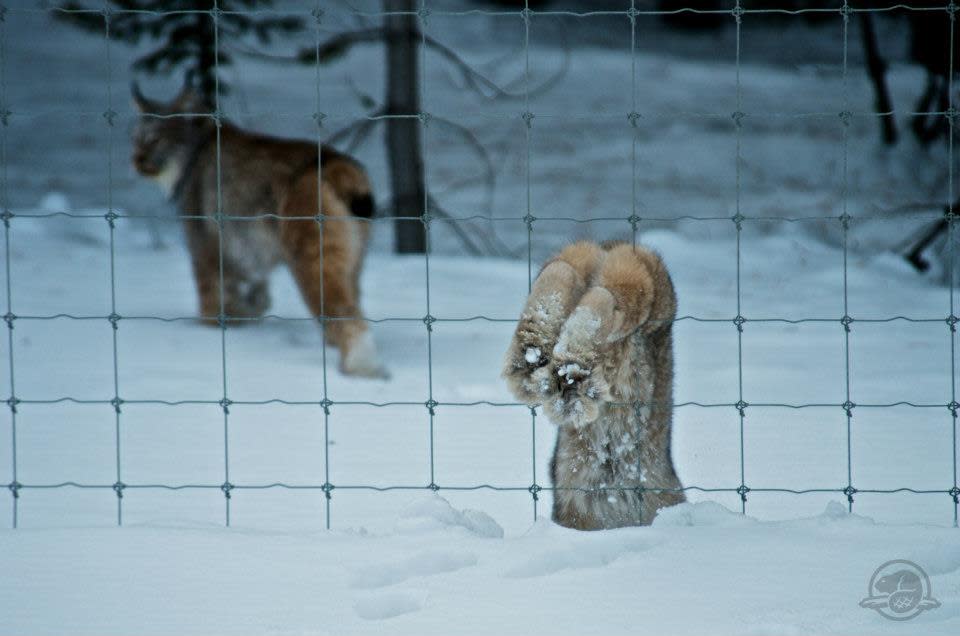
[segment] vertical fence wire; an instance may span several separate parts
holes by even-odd
[[[846,0],[844,0],[841,10],[843,47],[842,54],[842,95],[843,101],[842,110],[839,115],[841,123],[842,167],[841,197],[842,265],[843,295],[843,317],[841,321],[844,338],[844,350],[845,398],[844,407],[846,422],[847,484],[845,489],[848,505],[848,511],[852,512],[855,491],[852,478],[852,409],[850,375],[850,326],[852,322],[849,312],[848,285],[848,256],[849,228],[850,222],[848,214],[848,164],[849,128],[851,121],[851,114],[849,110],[848,69],[848,44],[850,8]]]
[[[222,115],[219,77],[220,73],[219,60],[220,56],[219,23],[220,10],[218,0],[214,0],[210,16],[213,22],[214,50],[214,111],[213,116],[215,128],[216,221],[218,228],[218,255],[219,309],[218,321],[220,329],[221,343],[221,359],[223,427],[224,481],[221,487],[225,501],[225,525],[229,527],[231,523],[231,504],[233,485],[230,480],[230,464],[229,419],[231,402],[228,396],[227,335],[227,317],[225,305],[224,238],[224,216],[222,190]]]
[[[627,117],[631,130],[631,214],[628,219],[631,229],[631,243],[636,248],[637,244],[639,223],[638,210],[638,172],[637,159],[639,128],[639,118],[637,98],[637,20],[638,14],[635,4],[637,0],[631,0],[628,16],[631,30],[630,52],[631,72],[631,110]]]
[[[432,248],[432,228],[430,210],[428,177],[429,135],[426,81],[422,79],[426,77],[426,59],[427,41],[426,37],[428,9],[425,0],[420,0],[416,14],[416,23],[419,28],[420,41],[418,49],[420,79],[417,83],[419,95],[420,112],[416,113],[421,138],[423,167],[422,172],[422,184],[423,196],[421,216],[425,240],[424,245],[425,298],[426,312],[424,318],[427,346],[427,380],[428,398],[426,404],[429,421],[429,488],[435,492],[439,489],[436,479],[435,458],[435,410],[438,404],[434,398],[433,357],[433,333],[434,319],[431,306],[431,270],[430,255]]]
[[[329,437],[331,410],[332,403],[329,398],[327,347],[327,334],[328,326],[326,317],[325,288],[325,251],[324,247],[326,226],[324,221],[323,206],[323,193],[322,128],[324,116],[322,109],[321,84],[320,33],[323,16],[320,0],[318,0],[313,12],[315,27],[315,113],[317,136],[317,159],[318,165],[316,222],[318,226],[319,256],[320,277],[319,275],[321,344],[322,366],[322,384],[323,396],[321,404],[323,415],[324,476],[322,490],[324,494],[324,521],[326,529],[330,530],[331,524],[332,487],[330,480],[330,448]]]
[[[10,115],[7,102],[6,77],[6,7],[0,4],[0,209],[4,225],[4,245],[6,312],[4,317],[7,327],[8,365],[10,397],[7,401],[10,412],[11,438],[11,481],[8,487],[12,497],[12,527],[17,529],[19,520],[19,501],[21,484],[18,480],[17,409],[16,389],[15,385],[14,342],[13,338],[14,318],[12,302],[11,245],[11,223],[12,215],[9,209],[8,186],[7,138]]]
[[[107,66],[107,108],[104,114],[108,137],[107,160],[107,209],[106,220],[109,228],[110,302],[111,310],[109,318],[112,340],[112,359],[113,393],[112,404],[114,413],[115,479],[113,486],[117,501],[117,525],[122,526],[123,496],[125,486],[122,480],[121,465],[121,403],[119,384],[118,341],[119,315],[117,311],[116,292],[116,213],[114,208],[113,193],[114,187],[113,162],[115,129],[114,125],[116,114],[113,109],[113,67],[111,53],[111,12],[107,6],[104,10],[105,40],[105,54]]]
[[[733,219],[736,231],[736,317],[733,322],[737,330],[737,349],[738,399],[736,406],[739,417],[739,454],[740,484],[737,489],[741,502],[741,513],[745,514],[748,489],[745,478],[745,435],[744,431],[746,403],[744,399],[743,378],[743,326],[745,321],[742,315],[742,299],[741,278],[742,256],[741,249],[743,216],[741,212],[742,180],[742,123],[744,115],[742,110],[741,53],[741,38],[742,20],[744,13],[739,0],[737,0],[733,11],[736,32],[735,49],[736,109],[733,114],[736,150],[735,163],[736,182],[735,193],[735,215]]]
[[[742,19],[748,14],[768,12],[759,8],[747,11],[740,0],[733,7],[715,13],[732,14],[735,22],[736,107],[733,114],[735,153],[735,213],[733,217],[736,238],[736,313],[738,402],[733,404],[704,405],[690,402],[697,407],[734,407],[739,415],[739,484],[736,488],[704,488],[689,484],[685,489],[704,492],[732,492],[740,496],[741,512],[746,513],[747,494],[752,491],[802,493],[810,492],[842,493],[847,497],[850,512],[858,491],[853,484],[852,412],[857,405],[852,401],[850,344],[851,323],[848,277],[851,214],[849,214],[849,135],[853,118],[849,94],[849,17],[856,10],[845,0],[837,10],[842,20],[842,152],[841,214],[843,317],[839,320],[844,330],[844,363],[845,402],[840,404],[846,415],[846,484],[845,488],[815,489],[760,488],[747,486],[745,453],[745,414],[750,405],[745,401],[743,351],[744,324],[749,321],[743,315],[743,228],[745,221],[757,218],[743,215],[743,126],[747,113],[743,112],[742,45]],[[112,484],[22,484],[18,481],[17,408],[23,401],[15,394],[13,323],[20,318],[84,318],[65,314],[53,317],[18,317],[13,312],[12,235],[11,221],[15,216],[9,211],[7,153],[10,111],[6,89],[6,17],[9,12],[0,4],[0,208],[4,222],[6,312],[10,398],[7,401],[11,414],[11,482],[7,486],[13,497],[12,527],[18,527],[21,488],[113,488],[117,499],[117,524],[123,524],[123,491],[132,486],[122,482],[121,407],[117,303],[117,251],[116,220],[137,215],[124,215],[114,208],[114,147],[115,135],[111,12],[107,4],[102,11],[105,20],[105,57],[107,62],[107,110],[102,113],[107,123],[107,213],[110,249],[110,315],[106,317],[112,328],[113,394],[110,400],[88,400],[69,397],[53,400],[26,400],[27,403],[59,403],[108,404],[114,407],[115,482]],[[318,319],[322,333],[322,401],[293,402],[274,398],[263,403],[319,405],[323,411],[323,485],[293,486],[282,483],[268,485],[232,484],[230,467],[230,406],[236,403],[229,398],[228,383],[227,322],[238,318],[227,315],[226,286],[228,282],[229,255],[225,253],[226,222],[234,218],[223,208],[222,111],[220,89],[221,16],[225,13],[216,0],[211,10],[190,11],[213,21],[215,84],[213,112],[201,116],[211,118],[215,126],[216,210],[212,218],[203,210],[201,219],[215,221],[218,234],[219,315],[222,396],[219,400],[138,400],[139,403],[177,404],[219,404],[223,411],[223,484],[136,485],[136,487],[170,488],[219,488],[225,497],[225,525],[231,525],[231,493],[235,488],[268,488],[277,486],[318,489],[325,493],[325,527],[331,527],[331,494],[335,487],[330,477],[331,408],[326,335],[330,322],[324,303],[324,236],[326,219],[323,207],[322,179],[318,179],[316,215],[302,218],[319,224],[320,315]],[[665,12],[638,10],[635,0],[622,12],[533,11],[526,0],[521,11],[509,13],[519,16],[523,25],[523,111],[519,114],[524,128],[523,149],[525,212],[521,218],[526,228],[527,291],[531,290],[533,280],[533,240],[535,223],[552,220],[570,220],[562,217],[536,217],[532,205],[532,146],[535,114],[531,111],[531,23],[536,15],[573,16],[579,19],[596,14],[625,16],[630,22],[631,111],[626,115],[631,129],[631,216],[606,220],[629,221],[634,246],[637,245],[640,217],[638,152],[640,119],[638,100],[638,16]],[[421,213],[401,220],[420,220],[425,235],[424,272],[426,313],[422,318],[400,318],[399,316],[382,320],[422,320],[427,330],[427,402],[396,402],[392,404],[425,404],[429,417],[429,476],[428,486],[383,486],[352,485],[343,487],[368,490],[479,490],[528,491],[532,495],[533,517],[538,518],[539,486],[537,476],[537,408],[531,408],[531,486],[454,485],[445,483],[441,488],[436,471],[435,410],[445,404],[437,401],[434,394],[433,325],[446,320],[432,315],[432,226],[431,201],[425,181]],[[960,321],[955,314],[955,195],[953,157],[954,158],[953,46],[956,4],[930,9],[947,12],[950,20],[949,107],[945,113],[928,113],[948,118],[950,133],[948,137],[947,260],[949,265],[949,314],[947,320],[950,329],[950,398],[952,457],[952,489],[916,490],[911,488],[859,491],[880,492],[948,493],[952,498],[953,524],[957,525],[960,488],[957,487],[957,411],[960,409],[956,399],[956,322]],[[424,181],[429,160],[430,97],[426,81],[429,40],[426,32],[431,11],[427,0],[419,0],[416,9],[408,12],[419,28],[419,109],[417,113],[389,113],[382,117],[417,117],[424,152]],[[317,47],[315,77],[318,170],[322,176],[323,137],[320,136],[325,114],[321,110],[320,44],[321,44],[322,1],[317,0],[313,14]],[[864,405],[859,406],[895,407],[898,404],[943,408],[943,405],[907,403]],[[835,318],[790,320],[790,322],[835,321]],[[934,319],[894,318],[913,322],[934,322]],[[820,404],[758,406],[812,407]],[[697,220],[716,220],[718,217],[689,217]],[[490,220],[516,221],[516,216]],[[67,217],[85,217],[81,214],[61,213]],[[357,402],[382,407],[390,404]],[[689,10],[692,13],[714,13],[713,11]],[[678,319],[702,320],[690,315]],[[520,407],[515,404],[496,404],[495,406]],[[470,11],[459,14],[499,12]],[[795,16],[804,10],[785,12]],[[467,219],[450,218],[455,223]]]
[[[958,504],[960,504],[960,489],[957,482],[958,471],[957,466],[957,414],[958,406],[956,396],[956,327],[957,319],[955,309],[955,223],[954,198],[955,194],[954,181],[954,136],[956,132],[956,115],[953,90],[955,29],[957,7],[952,0],[947,8],[949,20],[948,77],[947,81],[948,111],[946,116],[948,121],[948,152],[947,165],[948,179],[947,206],[947,239],[949,290],[949,316],[947,320],[950,337],[950,388],[951,400],[948,406],[951,418],[952,487],[950,492],[953,502],[953,525],[958,528]]]
[[[533,275],[532,254],[534,216],[532,212],[531,185],[531,160],[532,124],[534,116],[530,109],[530,56],[529,52],[531,11],[529,5],[529,0],[524,0],[524,7],[521,14],[523,25],[523,48],[524,62],[523,85],[523,111],[520,118],[524,123],[524,176],[525,198],[525,214],[523,218],[527,232],[527,285],[528,295],[532,288]],[[538,504],[540,488],[537,482],[536,471],[536,408],[531,406],[531,433],[533,453],[532,462],[533,483],[530,487],[533,503],[533,517],[536,522],[538,515]]]

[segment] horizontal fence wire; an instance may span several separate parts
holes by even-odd
[[[431,115],[426,82],[419,82],[421,113],[337,116],[321,112],[319,51],[322,9],[294,11],[267,8],[236,11],[221,8],[167,11],[120,8],[106,4],[100,9],[29,6],[0,8],[0,218],[3,222],[9,395],[5,401],[10,410],[12,526],[17,527],[22,491],[70,488],[114,491],[116,497],[118,526],[123,524],[123,494],[129,490],[220,490],[224,496],[226,526],[230,524],[230,503],[233,491],[278,489],[320,491],[325,494],[325,525],[329,529],[334,491],[466,491],[529,492],[536,520],[540,493],[567,490],[594,492],[689,492],[738,494],[745,514],[749,493],[803,494],[832,493],[844,495],[852,512],[855,494],[948,494],[956,527],[960,501],[957,462],[956,335],[954,243],[953,55],[950,59],[949,109],[924,111],[854,111],[849,106],[848,65],[849,19],[856,14],[888,14],[901,11],[943,13],[950,21],[950,52],[954,45],[954,26],[958,6],[952,2],[917,6],[901,3],[859,8],[844,0],[833,7],[751,8],[733,0],[731,8],[655,10],[637,7],[634,0],[622,10],[582,11],[534,9],[444,10],[428,6],[421,0],[417,10],[368,12],[350,8],[351,14],[361,18],[414,17],[421,33],[420,64],[426,70],[426,26],[431,16],[471,17],[514,16],[523,23],[524,88],[522,112],[493,114],[484,110],[457,115],[524,122],[525,186],[524,214],[515,216],[486,214],[432,215],[425,195],[422,215],[350,219],[362,223],[421,221],[428,240],[424,255],[425,313],[421,316],[361,317],[368,323],[423,323],[427,338],[427,392],[424,400],[382,401],[333,400],[329,396],[326,339],[322,340],[321,400],[280,399],[238,400],[229,397],[226,332],[233,323],[278,321],[317,322],[325,334],[327,323],[347,319],[333,316],[291,317],[270,314],[258,317],[231,317],[224,312],[222,228],[229,222],[280,221],[314,221],[320,225],[344,219],[318,210],[315,215],[294,217],[271,214],[232,215],[223,212],[220,155],[220,125],[223,118],[217,89],[214,113],[141,114],[154,118],[209,117],[216,122],[217,209],[176,215],[126,213],[113,207],[113,162],[116,120],[140,115],[114,111],[111,17],[124,14],[209,16],[214,23],[215,50],[219,50],[219,19],[231,15],[314,18],[317,50],[314,112],[263,112],[272,117],[311,117],[319,122],[340,119],[358,120],[416,119],[425,140]],[[534,281],[533,238],[536,226],[552,222],[577,223],[622,222],[630,226],[635,245],[640,222],[732,222],[736,231],[736,311],[732,315],[676,317],[669,322],[728,323],[734,328],[737,340],[738,395],[735,401],[716,403],[689,401],[671,403],[672,408],[735,409],[738,415],[739,482],[716,488],[691,485],[675,490],[647,487],[559,488],[539,483],[537,472],[536,429],[539,410],[519,403],[486,401],[450,402],[433,399],[432,325],[470,322],[515,323],[517,318],[482,315],[446,317],[431,315],[431,230],[434,224],[458,224],[472,221],[519,222],[525,226],[528,290]],[[848,211],[848,138],[850,121],[858,117],[876,118],[900,114],[947,118],[951,129],[948,139],[947,259],[950,277],[948,316],[857,316],[850,313],[847,274],[851,224],[863,220],[887,220],[902,216],[902,211],[875,210],[853,214]],[[637,134],[632,134],[632,210],[623,216],[593,217],[536,216],[531,201],[531,137],[535,119],[558,118],[621,121],[635,131],[640,118],[721,118],[729,120],[736,142],[736,213],[732,215],[639,216],[637,209]],[[128,321],[193,322],[197,316],[120,315],[117,308],[116,267],[116,222],[123,219],[213,220],[219,225],[220,312],[207,317],[219,326],[222,396],[172,400],[123,397],[117,342],[120,326]],[[842,61],[843,111],[802,113],[743,112],[741,84],[741,23],[751,15],[801,16],[808,14],[834,14],[842,18],[843,56]],[[742,129],[753,118],[837,118],[842,126],[842,214],[785,217],[748,215],[741,212]],[[537,17],[585,18],[618,15],[631,23],[631,113],[530,112],[530,34]],[[730,113],[686,111],[642,112],[637,108],[637,19],[646,16],[667,16],[686,14],[727,15],[736,25],[736,112]],[[106,109],[98,112],[51,109],[10,110],[6,81],[6,28],[16,14],[56,14],[101,14],[105,19],[104,46],[107,66]],[[765,221],[786,223],[831,222],[841,227],[843,257],[843,314],[839,316],[745,316],[742,311],[741,260],[742,230],[746,224]],[[13,213],[9,208],[7,139],[9,128],[19,121],[62,116],[103,118],[107,125],[107,214],[61,211]],[[13,303],[12,242],[20,219],[104,219],[109,236],[111,312],[107,315],[50,314],[42,315],[17,314]],[[835,488],[776,488],[746,484],[744,423],[750,408],[806,409],[842,409],[845,415],[846,447],[846,481]],[[743,375],[743,336],[746,325],[768,323],[790,324],[835,323],[843,329],[844,402],[792,403],[746,402]],[[223,411],[223,481],[219,483],[128,483],[123,480],[121,437],[123,407],[133,405],[218,405]],[[950,338],[950,399],[941,403],[854,403],[850,383],[850,333],[855,324],[943,323]],[[941,489],[867,488],[854,485],[852,431],[855,410],[895,408],[946,409],[951,420],[952,474]],[[332,482],[329,426],[338,406],[360,406],[379,408],[419,406],[425,407],[430,441],[428,484],[341,484]],[[17,428],[19,408],[64,404],[109,406],[114,413],[116,479],[113,483],[23,483],[19,481]],[[434,460],[434,418],[437,408],[500,407],[530,410],[532,449],[531,484],[436,484]],[[99,398],[60,395],[41,399],[17,394],[13,332],[21,321],[106,321],[112,329],[112,392]],[[230,471],[230,408],[257,405],[318,407],[323,418],[324,470],[322,483],[233,483]],[[945,214],[916,212],[910,220],[942,220]],[[325,143],[317,126],[318,160]],[[617,406],[645,407],[651,403],[612,403]],[[215,55],[216,79],[219,83],[219,55]]]

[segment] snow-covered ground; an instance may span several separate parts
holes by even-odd
[[[635,528],[599,533],[578,533],[540,522],[522,534],[502,539],[468,522],[441,499],[424,496],[398,516],[396,529],[388,533],[238,530],[153,524],[117,529],[24,530],[3,538],[7,564],[0,579],[0,606],[5,634],[257,634],[261,635],[366,634],[468,635],[485,634],[704,634],[781,636],[787,634],[956,634],[960,623],[960,556],[955,529],[877,525],[865,518],[847,515],[839,503],[814,517],[790,522],[760,522],[731,513],[707,502],[669,511],[650,528]],[[905,624],[892,622],[857,604],[867,593],[869,574],[894,554],[924,564],[940,606]]]
[[[838,63],[795,67],[744,64],[740,211],[774,220],[743,222],[740,252],[740,312],[747,319],[738,351],[736,209],[735,71],[729,37],[717,39],[722,54],[707,62],[642,52],[635,60],[639,124],[634,165],[629,27],[619,34],[624,46],[574,48],[568,73],[552,92],[531,100],[529,182],[534,272],[544,255],[571,238],[629,236],[629,214],[664,219],[640,223],[639,239],[662,252],[679,290],[674,457],[692,503],[664,512],[653,527],[583,535],[549,524],[549,492],[535,505],[527,487],[545,483],[554,429],[513,402],[499,378],[500,362],[530,280],[527,259],[467,258],[439,223],[427,274],[424,258],[390,256],[390,221],[377,221],[363,281],[365,310],[393,379],[369,382],[339,376],[335,351],[327,352],[326,394],[333,403],[325,429],[323,344],[286,271],[274,275],[272,314],[301,321],[273,320],[220,331],[199,325],[188,261],[170,210],[156,191],[127,168],[126,48],[112,46],[113,106],[122,122],[108,154],[104,46],[34,12],[5,15],[7,195],[12,212],[9,247],[13,349],[0,337],[0,361],[13,361],[17,415],[17,478],[21,484],[17,530],[0,529],[0,634],[242,634],[713,633],[748,634],[957,633],[960,628],[960,548],[950,490],[956,483],[949,289],[908,270],[888,248],[918,226],[905,215],[871,221],[857,216],[906,204],[947,200],[945,150],[879,149],[873,117],[853,116],[846,149],[848,188],[843,189],[843,83]],[[426,140],[429,183],[446,209],[459,216],[494,213],[499,238],[526,255],[527,163],[522,101],[486,102],[459,88],[449,69],[428,58],[424,107],[470,128],[491,151],[498,181],[489,210],[469,148],[451,128],[431,122]],[[245,125],[283,134],[312,135],[314,72],[245,61],[225,108]],[[857,606],[877,565],[894,558],[909,558],[926,569],[942,606],[902,626]],[[362,112],[345,77],[376,98],[381,78],[378,49],[361,47],[320,76],[330,131]],[[521,44],[522,31],[484,31],[503,24],[478,17],[431,15],[430,31],[477,64],[499,57],[484,41],[496,35],[500,54]],[[156,250],[146,223],[117,220],[111,288],[111,233],[104,218],[108,183],[118,213],[158,214],[166,247]],[[555,42],[541,41],[533,18],[530,67],[541,78],[563,59]],[[845,200],[851,215],[846,311],[852,318],[847,364],[842,237],[837,219],[784,219],[840,215]],[[891,75],[896,104],[910,105],[923,80],[919,70],[898,64]],[[12,419],[0,418],[0,484],[13,479]],[[359,148],[383,199],[387,180],[377,136]],[[868,86],[859,66],[847,77],[850,111],[870,110]],[[518,55],[486,70],[505,83],[523,71]],[[225,444],[229,455],[231,529],[225,529]],[[118,471],[123,484],[123,528],[116,528]],[[742,434],[736,408],[741,386],[746,408]],[[10,365],[0,363],[0,387],[11,386]],[[116,298],[116,372],[110,314]],[[750,493],[741,516],[741,469]],[[327,480],[335,486],[329,504],[318,487]],[[350,488],[424,487],[433,480],[442,490]],[[123,398],[119,420],[107,400]],[[854,515],[847,514],[848,465]],[[848,382],[854,417],[845,416]],[[232,401],[224,423],[223,393]]]
[[[960,551],[948,494],[857,493],[852,517],[839,490],[847,484],[843,307],[842,252],[785,232],[769,237],[745,225],[742,258],[742,312],[748,318],[826,318],[830,322],[746,322],[743,335],[744,467],[750,488],[831,489],[829,493],[749,493],[745,519],[736,493],[690,491],[694,506],[673,510],[652,528],[585,535],[553,527],[544,518],[551,499],[544,492],[536,525],[528,485],[545,482],[553,429],[539,417],[534,438],[528,409],[511,403],[497,372],[513,325],[471,317],[513,318],[528,288],[525,262],[444,256],[430,258],[431,339],[434,416],[434,482],[443,487],[498,486],[517,491],[429,491],[355,491],[342,486],[426,486],[430,481],[430,388],[427,375],[426,272],[423,258],[371,255],[363,279],[369,318],[408,317],[411,321],[373,323],[373,332],[394,377],[387,382],[348,379],[335,373],[336,353],[328,352],[329,464],[325,464],[322,408],[267,401],[318,402],[323,396],[321,339],[314,323],[271,320],[226,331],[230,482],[238,486],[307,485],[333,484],[328,534],[323,492],[278,488],[233,490],[230,530],[224,529],[224,422],[220,332],[193,322],[137,318],[191,316],[195,307],[186,254],[179,244],[154,252],[144,228],[120,220],[115,236],[118,364],[121,480],[127,484],[206,485],[205,490],[126,489],[123,500],[124,529],[115,529],[117,499],[111,489],[23,489],[19,503],[20,529],[0,531],[0,633],[79,633],[540,633],[632,633],[642,624],[664,633],[861,633],[891,629],[887,620],[857,606],[873,568],[892,558],[909,557],[927,569],[942,607],[915,619],[925,633],[954,633],[960,624]],[[105,219],[13,218],[10,233],[14,343],[18,436],[18,479],[26,485],[113,484],[118,470],[113,407],[83,402],[114,397],[108,229]],[[863,490],[946,490],[954,484],[950,372],[949,294],[945,288],[921,284],[893,256],[850,260],[848,310],[856,319],[903,315],[932,322],[854,322],[850,336],[851,449],[853,486]],[[685,486],[737,488],[740,466],[737,359],[734,224],[725,220],[708,241],[660,230],[643,234],[644,242],[661,250],[675,277],[682,315],[723,320],[676,323],[677,371],[674,455]],[[307,317],[291,281],[282,270],[274,277],[274,314]],[[0,474],[12,474],[9,434],[0,437]],[[31,320],[60,313],[99,318]],[[386,407],[338,402],[407,402]]]

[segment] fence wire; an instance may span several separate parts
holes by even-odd
[[[833,493],[844,495],[852,512],[857,493],[884,494],[902,493],[947,495],[956,527],[960,502],[957,462],[956,327],[955,297],[954,126],[957,113],[953,105],[953,50],[957,5],[952,1],[939,5],[890,4],[878,7],[854,7],[844,0],[835,7],[750,8],[735,0],[731,9],[679,8],[665,11],[642,8],[633,0],[623,10],[581,11],[531,9],[527,1],[521,10],[442,10],[420,0],[417,11],[350,11],[357,17],[381,19],[391,15],[415,16],[419,27],[421,70],[427,69],[426,32],[430,16],[513,16],[523,23],[523,110],[512,115],[472,113],[481,117],[519,119],[524,123],[525,207],[523,216],[484,214],[432,216],[426,186],[422,215],[355,219],[367,223],[419,221],[424,225],[427,247],[424,254],[425,312],[422,316],[362,317],[367,323],[423,323],[427,340],[427,392],[423,400],[378,402],[329,399],[326,324],[346,318],[325,315],[322,304],[320,318],[300,318],[268,314],[257,318],[229,316],[224,311],[223,223],[230,221],[315,221],[323,232],[325,218],[320,195],[316,215],[297,217],[262,214],[236,216],[223,213],[222,200],[220,90],[215,91],[214,113],[145,114],[152,117],[211,117],[216,125],[216,209],[213,217],[218,225],[220,294],[218,321],[220,336],[222,395],[208,399],[123,399],[119,369],[118,332],[127,321],[194,322],[195,316],[170,317],[118,314],[116,287],[116,220],[168,217],[161,215],[123,213],[114,209],[114,150],[117,113],[114,109],[111,16],[128,13],[149,15],[206,14],[214,23],[215,50],[219,51],[219,19],[226,14],[301,16],[314,22],[317,48],[315,110],[318,162],[323,148],[319,46],[321,41],[322,3],[301,12],[260,9],[230,11],[219,9],[162,11],[122,9],[106,5],[101,9],[25,7],[9,8],[0,4],[0,207],[4,230],[5,293],[8,357],[11,466],[12,527],[17,528],[20,499],[31,490],[72,488],[115,491],[117,524],[122,526],[124,493],[129,490],[220,490],[224,498],[224,522],[229,527],[232,491],[275,489],[322,491],[325,497],[324,523],[329,529],[334,491],[470,491],[529,492],[536,520],[541,492],[563,489],[538,482],[536,447],[538,409],[514,402],[439,402],[433,397],[433,324],[478,321],[513,324],[517,318],[481,315],[457,318],[431,315],[431,234],[434,224],[476,221],[524,223],[528,290],[534,279],[533,240],[536,226],[552,222],[589,223],[611,221],[628,223],[634,245],[641,221],[729,221],[736,231],[736,314],[725,319],[680,315],[672,322],[728,323],[737,337],[737,400],[719,403],[690,401],[672,404],[674,408],[735,409],[738,415],[739,483],[715,488],[691,484],[678,490],[705,493],[736,493],[745,514],[750,493],[808,494]],[[885,14],[900,11],[944,13],[950,24],[949,108],[903,114],[943,117],[948,121],[948,197],[946,202],[949,316],[850,316],[847,277],[851,220],[888,218],[900,212],[880,211],[855,215],[848,212],[848,178],[849,126],[853,117],[883,117],[897,112],[851,111],[848,78],[849,19],[857,13]],[[689,112],[649,113],[645,116],[725,117],[731,119],[735,140],[736,207],[734,216],[639,216],[638,211],[638,122],[645,114],[638,111],[637,54],[637,18],[680,14],[728,15],[735,25],[736,110],[732,113]],[[741,210],[742,120],[749,115],[793,118],[838,117],[842,126],[842,170],[841,215],[782,217],[743,214]],[[842,19],[842,68],[843,108],[842,112],[744,113],[741,80],[741,25],[749,15],[772,15],[835,14]],[[631,129],[632,205],[629,216],[589,218],[537,216],[531,202],[531,142],[536,119],[556,117],[624,120]],[[538,17],[584,18],[619,15],[631,23],[631,112],[619,114],[592,113],[588,115],[531,112],[530,33]],[[94,113],[52,109],[13,113],[8,109],[6,55],[8,21],[19,14],[56,12],[101,14],[105,17],[104,52],[107,68],[105,111]],[[9,210],[7,142],[12,116],[33,118],[65,114],[103,116],[108,141],[106,215],[60,210],[23,214]],[[837,222],[842,236],[843,316],[747,317],[742,312],[741,245],[744,224],[771,220],[786,223]],[[109,235],[111,313],[105,316],[62,313],[43,315],[16,314],[12,298],[11,231],[18,218],[55,218],[104,219]],[[743,377],[743,335],[752,323],[833,323],[843,330],[845,400],[841,403],[747,403]],[[857,323],[943,323],[950,342],[950,401],[945,403],[854,403],[850,385],[850,333]],[[836,408],[844,411],[846,435],[846,482],[834,488],[770,488],[746,483],[744,423],[751,408],[789,409]],[[223,481],[219,483],[126,483],[123,478],[121,436],[123,405],[219,405],[223,415]],[[949,418],[952,444],[952,473],[942,489],[891,488],[881,490],[854,486],[852,432],[855,410],[892,408],[945,409]],[[116,480],[112,483],[21,483],[18,476],[18,405],[63,403],[111,406],[114,412]],[[329,429],[334,407],[352,405],[375,407],[424,406],[429,438],[429,483],[386,486],[331,482]],[[18,321],[106,321],[112,332],[113,388],[110,396],[98,400],[70,395],[40,400],[17,397],[13,332]],[[438,407],[470,408],[479,406],[529,409],[531,433],[531,483],[512,486],[437,483],[434,462],[434,416]],[[231,324],[246,321],[318,321],[323,332],[321,400],[233,400],[229,392],[227,332]],[[232,483],[230,469],[230,407],[235,405],[315,406],[323,413],[323,483]],[[367,120],[410,118],[418,120],[424,148],[430,131],[427,82],[419,82],[421,113],[370,115]],[[663,492],[669,489],[610,486],[591,491]],[[913,220],[938,220],[944,214],[913,214]],[[208,215],[177,215],[184,219],[210,219]],[[219,90],[219,55],[215,55],[216,76]],[[303,115],[269,111],[275,117]],[[323,270],[323,242],[320,238],[320,263]]]

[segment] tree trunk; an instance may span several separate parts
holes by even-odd
[[[385,17],[386,37],[386,111],[389,116],[405,116],[400,118],[388,118],[386,122],[386,140],[393,198],[392,214],[396,217],[420,216],[424,212],[425,198],[424,171],[421,146],[420,121],[413,116],[420,114],[419,87],[419,52],[420,38],[414,0],[383,0],[384,12],[405,12],[401,14],[392,14]],[[399,253],[424,253],[426,249],[425,228],[420,220],[395,221],[395,250]]]

